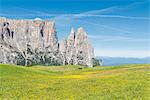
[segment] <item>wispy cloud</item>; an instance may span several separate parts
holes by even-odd
[[[111,7],[105,8],[96,10],[86,11],[88,12],[83,12],[79,14],[76,15],[91,15],[100,14],[104,14],[112,12],[113,12],[119,7],[113,6]]]
[[[112,13],[122,11],[127,10],[135,6],[135,5],[139,5],[145,3],[143,2],[135,2],[128,5],[124,6],[114,6],[106,8],[94,10],[89,11],[80,13],[81,14],[78,14],[72,15],[76,18],[88,17],[92,17],[107,18],[119,18],[126,19],[141,20],[150,20],[150,18],[148,17],[137,17],[139,16],[135,17],[136,16],[132,17],[134,16],[129,16],[115,15],[110,15],[111,12]],[[109,15],[107,15],[108,13]]]
[[[148,17],[136,17],[128,16],[114,15],[98,15],[86,14],[87,15],[81,14],[77,14],[79,15],[75,15],[73,16],[77,18],[86,17],[93,17],[106,18],[118,18],[127,19],[140,20],[150,20],[150,18]]]
[[[141,38],[136,38],[124,36],[112,36],[108,35],[110,36],[106,35],[89,35],[90,38],[95,40],[106,41],[122,41],[135,42],[148,42],[146,43],[150,42],[150,39],[149,41],[147,37],[147,39],[143,38],[145,39]]]
[[[124,35],[125,33],[130,34],[134,34],[132,32],[122,29],[117,28],[107,25],[105,25],[93,22],[82,20],[77,20],[79,21],[83,23],[84,23],[88,24],[92,26],[95,25],[95,26],[105,28],[111,30],[117,31],[118,35]]]
[[[113,6],[105,8],[95,10],[91,10],[84,12],[76,14],[70,13],[71,14],[66,14],[60,13],[62,14],[51,13],[35,10],[27,9],[19,7],[16,7],[14,8],[20,10],[25,13],[21,14],[11,14],[11,16],[19,16],[24,17],[22,16],[27,17],[25,16],[35,17],[39,16],[40,17],[50,17],[50,19],[58,20],[62,19],[61,20],[65,19],[66,21],[67,17],[69,19],[75,19],[73,18],[79,19],[84,17],[88,18],[89,17],[104,18],[116,18],[125,19],[140,20],[150,20],[150,18],[148,17],[140,17],[130,16],[114,15],[110,15],[111,13],[127,10],[135,6],[135,5],[139,5],[145,3],[143,2],[133,2],[133,3],[123,6]],[[10,14],[5,14],[1,13],[1,16],[10,16]]]

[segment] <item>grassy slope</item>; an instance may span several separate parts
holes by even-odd
[[[119,100],[134,100],[132,99],[139,100],[149,100],[150,98],[150,94],[149,96],[150,90],[150,76],[149,78],[150,72],[150,64],[143,64],[141,65],[128,65],[107,67],[103,67],[87,68],[79,69],[77,68],[81,66],[72,66],[50,67],[35,66],[31,67],[24,67],[12,65],[0,65],[0,99],[21,99],[26,100],[30,99],[45,100],[45,99],[50,100],[61,100],[65,99],[70,100],[104,100]]]

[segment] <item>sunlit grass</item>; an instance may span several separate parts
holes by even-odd
[[[34,99],[41,100],[119,100],[149,100],[150,98],[150,94],[149,96],[150,90],[150,64],[144,64],[138,65],[132,64],[130,65],[115,66],[105,67],[85,68],[81,66],[70,66],[72,65],[64,66],[51,66],[53,67],[39,66],[26,67],[11,65],[0,65],[0,82],[1,80],[0,89],[0,99],[9,100],[36,100]],[[78,69],[78,68],[82,68],[83,69]]]

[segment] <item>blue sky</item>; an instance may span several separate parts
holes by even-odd
[[[22,19],[33,19],[37,17],[43,19],[47,19],[55,21],[59,39],[66,38],[70,31],[71,27],[74,27],[76,29],[81,26],[85,28],[92,43],[95,49],[96,56],[129,57],[143,57],[150,56],[149,50],[150,42],[150,28],[150,18],[149,16],[150,10],[149,6],[150,2],[149,0],[0,0],[0,16],[11,18]]]

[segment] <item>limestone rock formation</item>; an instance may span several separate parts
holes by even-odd
[[[94,49],[92,47],[92,45],[91,45],[89,40],[88,39],[87,34],[82,27],[78,29],[77,34],[75,32],[73,28],[72,28],[69,36],[67,40],[64,41],[64,40],[61,42],[60,47],[60,51],[63,52],[63,56],[66,58],[64,58],[65,60],[65,64],[69,64],[82,65],[91,67],[93,66],[93,62],[95,61],[93,61],[95,57],[94,56]]]
[[[51,21],[35,20],[16,20],[12,19],[0,18],[0,63],[4,63],[13,64],[23,65],[27,66],[36,64],[49,65],[60,65],[73,64],[77,64],[92,67],[93,63],[92,59],[94,58],[94,54],[93,49],[88,39],[87,34],[84,30],[83,28],[79,28],[77,32],[77,35],[73,28],[72,27],[71,32],[68,38],[58,43],[57,32],[56,33],[55,23]]]
[[[91,66],[93,66],[92,62],[92,58],[94,58],[94,52],[92,46],[89,41],[87,35],[87,34],[82,27],[78,29],[76,38],[75,42],[76,40],[75,45],[77,57],[77,64]]]

